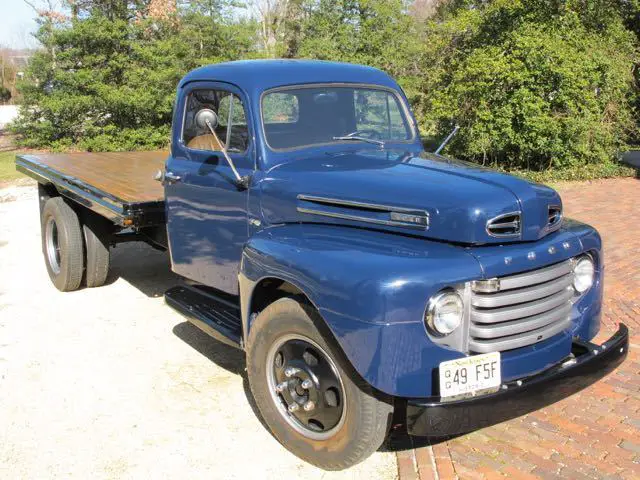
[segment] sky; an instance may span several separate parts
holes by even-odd
[[[36,31],[37,26],[34,19],[35,15],[34,11],[22,0],[0,0],[0,47],[22,48],[29,47],[35,47],[37,43],[30,34]],[[39,0],[34,0],[33,4],[40,4]]]

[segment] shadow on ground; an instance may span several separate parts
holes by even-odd
[[[170,266],[169,253],[156,250],[142,242],[132,242],[119,245],[111,250],[111,267],[107,281],[108,285],[121,278],[149,297],[158,297],[164,295],[165,291],[174,286],[183,283],[183,278],[172,272]]]
[[[447,441],[455,437],[448,436],[446,437],[417,437],[409,435],[405,424],[398,424],[391,430],[379,451],[386,452],[398,452],[422,447],[433,446]]]
[[[169,253],[156,250],[142,242],[132,242],[119,245],[111,250],[111,267],[107,281],[107,285],[121,278],[149,297],[160,297],[170,288],[184,282],[182,278],[171,271]],[[187,321],[174,325],[173,332],[176,336],[215,364],[234,374],[242,376],[243,386],[246,398],[256,416],[265,428],[269,431],[256,405],[250,390],[249,383],[245,368],[245,356],[244,352],[214,339]],[[181,318],[177,311],[176,318]]]
[[[265,429],[271,433],[258,409],[251,391],[245,365],[246,361],[244,351],[232,347],[221,342],[206,334],[189,322],[183,322],[173,327],[173,333],[179,338],[212,362],[231,373],[241,376],[243,381],[243,389],[248,402],[252,410]]]
[[[254,413],[265,429],[270,432],[259,411],[251,392],[245,366],[245,356],[244,352],[216,340],[200,330],[189,322],[183,322],[173,327],[173,333],[179,338],[215,364],[234,374],[242,376],[244,392],[248,402]],[[397,411],[394,419],[395,427],[391,431],[379,451],[384,452],[394,452],[408,450],[425,446],[435,445],[451,438],[452,437],[413,437],[408,434],[405,426],[397,421],[402,418],[403,411]]]
[[[134,242],[119,245],[111,251],[111,268],[107,282],[112,283],[121,278],[149,297],[158,297],[163,295],[166,290],[182,282],[182,278],[171,271],[168,252],[157,251],[142,242]],[[245,396],[254,413],[266,430],[270,431],[259,412],[250,388],[245,365],[246,361],[244,352],[214,339],[187,321],[184,321],[173,326],[173,334],[212,362],[231,373],[242,377]],[[403,422],[403,409],[398,409],[394,415],[393,428],[379,451],[386,452],[394,452],[438,444],[451,438],[449,437],[413,437],[409,435]],[[181,318],[177,312],[175,318]]]

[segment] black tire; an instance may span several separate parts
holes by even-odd
[[[84,253],[82,232],[77,214],[65,201],[62,197],[55,197],[47,200],[42,211],[41,222],[42,245],[45,262],[49,276],[53,284],[61,291],[73,291],[79,288],[82,280],[84,268]]]
[[[90,288],[99,287],[105,284],[109,271],[110,260],[109,239],[109,230],[99,218],[95,218],[91,215],[88,215],[83,224],[83,231],[85,243],[86,260],[85,281],[85,285]]]
[[[279,442],[297,456],[314,465],[326,470],[342,470],[363,461],[379,448],[385,439],[390,425],[393,409],[391,404],[374,396],[371,387],[353,373],[350,365],[344,365],[343,354],[326,342],[314,323],[323,321],[313,307],[292,298],[282,298],[265,308],[253,322],[247,344],[247,370],[252,393],[265,422]],[[286,408],[279,409],[274,396],[270,390],[267,378],[267,368],[274,368],[268,360],[269,352],[284,339],[293,335],[307,338],[317,345],[336,367],[343,389],[344,407],[343,420],[332,429],[330,438],[316,439],[310,438],[293,427],[286,419]]]

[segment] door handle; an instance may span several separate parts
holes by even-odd
[[[181,181],[182,177],[169,171],[165,171],[159,170],[155,176],[155,180],[160,181],[162,185],[173,184],[177,182]]]
[[[183,178],[182,177],[173,173],[169,171],[166,171],[164,175],[164,180],[169,183],[174,183],[179,181]]]

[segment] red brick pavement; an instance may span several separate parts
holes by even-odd
[[[640,261],[640,179],[612,179],[585,183],[565,184],[558,188],[563,198],[566,215],[592,225],[598,229],[603,237],[605,252],[605,299],[602,329],[596,340],[602,340],[614,331],[618,323],[623,322],[629,326],[631,333],[631,347],[626,361],[613,373],[601,381],[576,395],[534,413],[460,437],[437,444],[410,448],[398,452],[399,479],[492,479],[505,477],[519,479],[587,478],[640,479]]]

